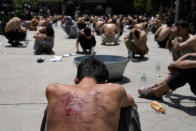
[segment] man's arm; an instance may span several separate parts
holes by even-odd
[[[47,36],[44,34],[40,33],[36,33],[34,36],[34,38],[39,40],[42,39],[47,39]]]
[[[18,23],[17,26],[19,32],[26,32],[26,30],[22,25],[22,21],[20,20],[16,23]]]
[[[141,35],[140,38],[138,40],[136,37],[134,32],[134,28],[132,32],[131,30],[132,39],[134,40],[134,44],[137,45],[139,45],[141,43],[141,39],[140,41]]]
[[[172,63],[168,66],[169,71],[172,73],[175,68],[182,69],[187,69],[196,68],[196,61],[192,60],[186,60],[186,58],[191,57],[196,57],[196,53],[189,53],[181,57],[176,61]]]
[[[119,92],[120,92],[122,96],[121,103],[121,107],[124,107],[133,106],[137,108],[137,104],[135,103],[134,99],[131,95],[126,93],[125,89],[121,86],[119,88]]]
[[[174,48],[173,49],[177,51],[184,48],[189,47],[195,44],[196,44],[196,36],[192,36],[194,37],[191,37],[185,41],[180,43],[181,44],[174,44]]]
[[[120,33],[120,29],[116,24],[115,27],[115,33]]]
[[[105,28],[104,24],[100,29],[100,33],[104,33],[104,26]]]
[[[196,68],[196,61],[190,60],[184,60],[182,61],[177,61],[173,63],[172,62],[172,66],[175,68],[182,69],[187,69]]]
[[[196,53],[188,53],[180,57],[177,61],[181,61],[187,59],[189,57],[196,57]]]
[[[155,33],[155,37],[157,34],[158,36],[163,27],[162,27],[158,28],[158,29]]]

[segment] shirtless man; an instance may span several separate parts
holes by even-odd
[[[53,84],[49,85],[46,90],[46,95],[48,102],[47,127],[48,131],[67,131],[65,130],[74,131],[118,131],[118,125],[121,107],[133,106],[138,107],[134,101],[133,97],[126,93],[125,89],[121,85],[117,84],[107,83],[106,82],[108,78],[108,71],[105,65],[97,60],[93,57],[89,57],[89,58],[80,63],[78,67],[77,76],[75,79],[75,85],[71,85]]]
[[[184,27],[182,26],[177,27],[179,28],[180,31],[181,29],[180,35],[184,35],[184,37],[178,38],[179,42],[180,43],[174,43],[174,45],[173,49],[177,51],[178,51],[185,48],[189,48],[191,51],[192,52],[196,52],[196,36],[193,35],[188,33],[189,29],[188,28],[188,24],[187,26],[185,25]],[[178,26],[178,23],[177,24]]]
[[[42,54],[43,53],[54,54],[54,51],[52,50],[54,46],[54,37],[55,37],[53,28],[51,27],[53,26],[46,26],[48,27],[43,27],[38,30],[35,34],[34,36],[35,40],[34,46],[35,54],[38,55]]]
[[[24,40],[26,37],[26,30],[23,26],[22,28],[22,22],[24,22],[24,16],[20,16],[20,18],[16,17],[14,17],[8,21],[8,22],[5,27],[5,35],[8,40],[8,44],[9,43],[13,46],[22,45],[18,42]]]
[[[85,28],[79,31],[78,36],[76,42],[76,53],[80,54],[81,53],[87,54],[91,53],[91,49],[94,48],[95,44],[96,46],[96,40],[94,36],[94,30],[90,29],[92,28],[86,27]],[[81,47],[83,51],[84,52],[80,52],[79,47],[79,42]]]
[[[108,23],[106,24],[105,24],[101,27],[100,32],[102,35],[101,34],[102,38],[102,42],[104,42],[101,44],[105,45],[108,41],[108,43],[113,43],[114,41],[115,45],[118,45],[118,43],[117,43],[119,39],[120,30],[117,26],[117,25],[112,23]]]
[[[194,36],[191,34],[189,34],[189,26],[188,22],[184,20],[181,20],[177,22],[176,27],[177,25],[178,37],[176,37],[176,39],[172,41],[172,46],[174,47],[170,50],[172,50],[173,58],[175,60],[176,60],[180,57],[187,53],[195,53],[196,51],[196,36]]]
[[[141,59],[142,58],[143,58],[145,54],[147,54],[149,49],[148,48],[146,44],[147,42],[147,36],[146,32],[142,30],[137,28],[132,28],[134,29],[131,29],[130,33],[124,38],[126,47],[128,50],[128,58],[135,58],[135,54],[139,54]]]
[[[155,33],[155,42],[156,40],[158,44],[161,48],[165,48],[168,47],[168,46],[172,40],[175,35],[174,34],[176,27],[172,27],[172,21],[167,20],[169,21],[167,21],[167,26],[161,26]]]
[[[169,90],[173,90],[172,91],[183,86],[187,83],[189,84],[192,92],[196,95],[196,83],[195,79],[196,75],[196,53],[188,53],[181,57],[176,61],[171,63],[168,67],[169,70],[172,75],[162,82],[159,84],[151,87],[138,90],[138,94],[142,97],[149,99],[162,99],[162,96],[168,92]],[[178,70],[178,72],[175,71]]]
[[[140,96],[148,98],[153,99],[161,98],[164,94],[170,90],[174,90],[184,85],[188,82],[190,84],[192,92],[196,95],[196,91],[195,87],[196,87],[195,81],[196,67],[196,37],[189,34],[188,24],[189,23],[183,20],[181,20],[177,22],[177,26],[178,34],[177,41],[173,41],[173,50],[177,52],[173,52],[173,55],[175,62],[171,63],[168,67],[169,70],[171,74],[164,80],[161,82],[151,87],[144,89],[138,91],[138,92]]]
[[[81,30],[85,28],[86,26],[85,17],[79,17],[77,20],[77,22],[79,30]]]
[[[100,35],[100,31],[101,27],[106,23],[103,21],[98,20],[95,24],[95,33],[96,31],[97,35]]]
[[[148,22],[146,21],[144,22],[135,24],[134,27],[137,28],[141,29],[142,30],[146,30],[146,29],[148,26]]]
[[[36,29],[37,24],[38,26],[38,21],[37,17],[34,16],[31,21],[30,29],[31,31],[35,31]]]
[[[150,26],[152,32],[155,33],[158,28],[161,27],[162,23],[163,25],[163,7],[160,7],[160,13],[156,15],[156,17]]]
[[[37,26],[37,28],[38,30],[43,27],[47,27],[48,25],[48,21],[42,16],[40,16],[39,19]]]

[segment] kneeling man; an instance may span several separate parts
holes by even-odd
[[[54,31],[52,27],[50,26],[46,26],[48,27],[43,27],[38,30],[34,36],[35,40],[34,46],[35,54],[38,55],[43,53],[54,54],[53,50],[52,49],[54,45]]]
[[[103,43],[101,44],[105,45],[107,43],[113,43],[113,41],[116,45],[119,43],[117,43],[119,39],[120,30],[117,26],[116,24],[110,23],[106,23],[108,24],[104,24],[101,28],[100,31],[102,39],[102,41]]]
[[[121,107],[137,106],[133,99],[130,95],[126,93],[125,89],[119,84],[106,83],[108,78],[108,71],[105,65],[97,60],[93,57],[89,57],[89,58],[80,63],[78,67],[77,74],[75,81],[75,85],[59,84],[52,84],[47,87],[46,91],[46,95],[48,102],[47,127],[48,131],[64,131],[68,130],[75,131],[117,131],[119,122],[120,114]]]
[[[22,45],[18,42],[21,41],[22,41],[26,39],[26,30],[23,26],[22,28],[22,22],[24,22],[24,16],[20,16],[20,18],[16,17],[14,17],[8,21],[7,25],[6,23],[5,32],[5,36],[8,40],[8,43],[12,45],[13,46],[15,46]]]
[[[139,54],[141,57],[139,58],[143,58],[145,54],[147,54],[149,49],[148,48],[146,44],[147,42],[147,37],[146,32],[140,29],[135,28],[134,27],[126,37],[125,35],[124,41],[125,39],[125,44],[128,50],[128,56],[129,58],[133,57],[134,59],[135,55],[135,54]]]

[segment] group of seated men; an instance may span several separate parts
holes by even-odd
[[[148,52],[148,48],[146,44],[147,42],[147,34],[146,30],[148,23],[147,19],[139,17],[134,19],[130,16],[125,17],[120,15],[118,16],[114,15],[113,17],[105,16],[98,16],[100,17],[95,16],[85,17],[83,16],[76,18],[76,21],[69,16],[52,17],[34,16],[30,22],[30,24],[25,24],[29,22],[23,17],[15,17],[9,20],[6,26],[5,30],[6,34],[5,35],[8,39],[10,44],[14,46],[20,45],[19,41],[22,41],[26,39],[26,29],[33,30],[37,30],[34,36],[35,40],[34,49],[36,54],[41,54],[45,52],[51,54],[53,54],[52,48],[54,47],[54,31],[52,27],[53,23],[57,24],[57,20],[61,19],[61,26],[70,38],[77,38],[76,43],[76,52],[80,54],[79,47],[79,42],[84,53],[89,53],[92,47],[96,46],[96,40],[94,36],[94,31],[101,37],[103,46],[107,43],[114,43],[114,45],[118,45],[119,39],[123,32],[123,29],[125,26],[128,27],[130,33],[125,36],[125,45],[128,51],[128,57],[135,56],[135,54],[139,54],[143,58]],[[89,35],[83,32],[90,29],[92,31]]]
[[[52,17],[44,18],[43,16],[37,17],[33,17],[29,24],[26,24],[30,21],[25,20],[25,16],[22,15],[18,17],[13,17],[13,18],[9,20],[5,27],[5,36],[8,40],[8,43],[12,45],[12,46],[16,46],[23,45],[19,42],[21,41],[25,41],[26,39],[26,33],[28,29],[32,31],[33,30],[37,31],[36,32],[34,36],[35,40],[34,46],[35,54],[40,54],[45,53],[52,54],[54,53],[52,49],[54,45],[54,31],[52,26],[53,22],[53,18]]]
[[[169,65],[168,69],[170,72],[169,76],[159,83],[157,83],[151,87],[138,90],[139,96],[151,99],[160,99],[170,90],[174,90],[188,83],[192,92],[196,95],[196,84],[195,80],[196,68],[196,36],[189,33],[189,23],[184,20],[179,20],[176,24],[176,26],[172,26],[172,22],[168,19],[166,25],[163,25],[163,20],[161,12],[155,19],[148,19],[142,16],[134,18],[130,16],[115,16],[111,17],[107,16],[100,16],[80,17],[76,18],[76,22],[69,16],[61,16],[61,26],[70,38],[76,38],[76,52],[80,54],[79,43],[84,53],[90,53],[91,49],[96,45],[95,32],[102,38],[102,44],[111,43],[118,45],[119,37],[121,36],[124,29],[128,29],[128,34],[125,35],[124,39],[125,45],[128,51],[128,57],[134,58],[137,53],[143,58],[145,54],[147,54],[149,50],[147,46],[147,34],[150,30],[154,33],[155,40],[161,48],[168,48],[172,53],[174,62]],[[48,102],[48,117],[47,115],[48,130],[60,130],[70,128],[89,130],[97,129],[102,130],[116,130],[118,124],[120,108],[130,106],[137,106],[132,97],[118,84],[107,83],[108,76],[108,72],[105,66],[101,63],[93,58],[89,58],[81,63],[78,68],[77,75],[75,79],[75,85],[69,85],[53,84],[48,86],[46,90],[46,95]],[[41,17],[33,17],[30,23],[29,30],[36,30],[34,37],[35,38],[34,49],[36,54],[41,54],[45,52],[53,54],[54,39],[55,35],[52,25],[59,18],[46,17],[48,18]],[[26,36],[25,21],[24,16],[14,17],[7,22],[5,29],[5,35],[11,45],[15,46],[20,45],[19,41],[25,40]],[[75,121],[77,117],[81,118]]]

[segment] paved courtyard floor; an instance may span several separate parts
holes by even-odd
[[[54,57],[54,55],[34,55],[33,50],[34,41],[33,36],[34,32],[28,32],[27,39],[30,40],[27,47],[10,47],[5,37],[0,36],[0,42],[4,43],[0,47],[0,121],[0,131],[39,131],[44,109],[45,109],[47,103],[45,96],[45,90],[48,84],[56,82],[58,83],[75,84],[73,82],[76,72],[76,67],[73,61],[76,56],[64,57],[61,62],[51,62],[50,59]],[[191,92],[188,84],[174,92],[170,98],[164,97],[162,104],[166,109],[166,114],[162,114],[152,109],[150,105],[150,100],[139,98],[137,91],[140,87],[140,77],[143,71],[147,73],[147,85],[152,85],[168,76],[168,72],[167,67],[170,62],[172,62],[171,55],[167,49],[160,49],[154,40],[153,34],[149,33],[148,36],[148,40],[147,44],[150,50],[148,54],[144,60],[140,61],[129,62],[125,70],[123,79],[115,82],[122,84],[126,91],[134,97],[138,106],[138,111],[140,115],[141,123],[143,131],[196,131],[196,98]],[[55,55],[62,55],[76,52],[75,45],[76,39],[68,39],[63,30],[58,26],[54,27],[55,33],[55,43],[54,47]],[[97,44],[95,48],[97,55],[117,55],[127,57],[127,51],[124,44],[123,36],[120,37],[120,44],[116,46],[105,46],[101,45],[101,40],[99,36],[96,36]],[[161,62],[161,77],[155,77],[155,66],[157,62]],[[37,63],[36,60],[43,56],[47,59],[42,63]]]

